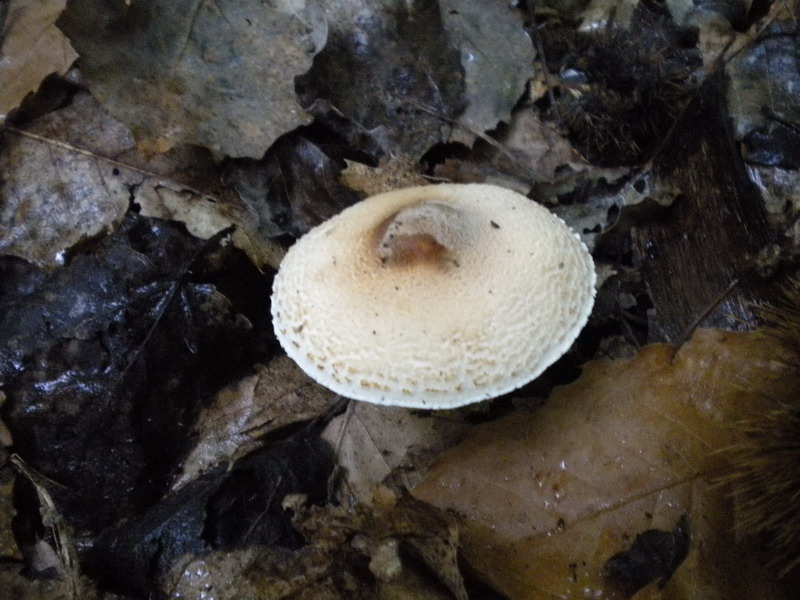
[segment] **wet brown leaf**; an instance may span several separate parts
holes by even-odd
[[[77,252],[64,267],[45,273],[22,261],[5,259],[0,263],[17,265],[4,271],[4,281],[11,290],[0,298],[0,379],[8,398],[3,414],[13,435],[16,451],[34,468],[59,483],[49,490],[69,526],[101,528],[128,510],[140,510],[160,494],[190,446],[188,435],[204,398],[209,398],[240,369],[254,350],[253,325],[203,274],[203,259],[212,248],[173,224],[129,214],[124,225],[110,236]],[[190,281],[186,273],[193,265],[196,270]],[[258,298],[259,289],[248,291]]]
[[[624,597],[605,579],[603,565],[613,555],[627,548],[637,533],[654,528],[670,531],[684,513],[689,515],[692,539],[690,554],[664,591],[648,598],[726,597],[765,597],[777,598],[774,581],[746,548],[737,547],[731,533],[731,511],[722,490],[709,481],[724,459],[719,452],[738,437],[730,422],[760,408],[766,395],[784,395],[788,386],[776,342],[760,335],[701,330],[681,349],[661,344],[646,347],[632,360],[590,362],[577,382],[557,389],[538,412],[518,412],[496,422],[477,427],[472,435],[433,466],[427,480],[415,490],[415,496],[465,515],[463,547],[467,560],[491,583],[512,599]]]

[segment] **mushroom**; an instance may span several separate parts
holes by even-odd
[[[513,191],[487,184],[442,184],[401,189],[373,196],[352,206],[308,232],[288,252],[274,281],[271,309],[276,336],[287,353],[312,379],[346,397],[373,403],[421,408],[452,408],[504,394],[534,379],[568,349],[588,319],[594,300],[596,275],[588,249],[563,221],[542,206]]]

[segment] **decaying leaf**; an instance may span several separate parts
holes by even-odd
[[[0,28],[4,28],[0,35],[0,124],[4,121],[10,110],[18,106],[27,94],[36,90],[45,77],[53,73],[65,74],[77,56],[65,36],[56,28],[55,23],[67,0],[9,0],[4,24],[0,19]]]
[[[298,548],[272,546],[197,555],[188,554],[175,562],[172,569],[162,578],[164,590],[169,597],[195,597],[213,589],[215,596],[221,600],[248,598],[255,600],[303,599],[308,600],[374,599],[389,600],[466,600],[466,593],[456,559],[458,528],[454,517],[434,507],[407,497],[397,499],[387,496],[384,501],[370,507],[361,505],[349,511],[340,507],[308,507],[302,495],[289,495],[282,504],[294,514],[294,525],[306,542]]]
[[[111,116],[87,93],[77,93],[69,106],[42,117],[23,130],[6,129],[6,143],[0,151],[0,169],[4,175],[0,183],[0,252],[17,256],[44,266],[55,266],[63,262],[65,252],[79,242],[111,231],[120,224],[129,206],[134,205],[142,215],[183,222],[192,234],[202,239],[209,239],[221,231],[233,227],[230,241],[248,254],[256,265],[279,264],[283,250],[257,233],[258,217],[243,203],[224,195],[211,175],[217,170],[206,151],[184,146],[149,161],[142,157],[129,130]],[[217,196],[199,191],[197,186],[220,192]]]
[[[393,587],[393,582],[414,579],[405,575],[412,566],[397,552],[401,549],[412,554],[427,567],[457,600],[466,600],[467,596],[457,559],[459,529],[457,519],[443,511],[405,495],[396,499],[389,493],[378,502],[369,506],[360,505],[349,511],[338,507],[305,509],[295,501],[291,506],[296,513],[295,525],[308,541],[315,546],[326,549],[334,554],[353,550],[369,559],[369,569],[382,592]]]
[[[384,0],[368,2],[361,0],[337,0],[326,2],[330,25],[329,39],[324,49],[316,56],[310,72],[298,78],[298,92],[304,107],[322,99],[365,129],[386,131],[390,147],[385,150],[418,158],[433,145],[448,138],[453,122],[464,106],[464,77],[458,50],[450,45],[443,33],[444,18],[436,0],[408,3],[401,0]]]
[[[0,170],[3,174],[0,184],[0,252],[24,258],[40,265],[53,266],[63,262],[63,252],[81,240],[109,231],[120,223],[128,207],[131,186],[142,179],[141,174],[117,167],[113,162],[99,160],[91,153],[48,137],[48,133],[58,131],[63,135],[78,124],[73,117],[76,113],[87,118],[78,127],[115,150],[125,145],[130,133],[112,121],[104,119],[101,111],[87,109],[97,107],[87,95],[72,106],[46,116],[22,135],[10,131],[5,134],[5,142],[0,153]]]
[[[783,363],[784,352],[767,336],[702,330],[680,349],[664,345],[647,346],[632,360],[589,362],[580,380],[558,389],[538,412],[516,412],[503,419],[477,427],[467,439],[432,466],[428,479],[414,490],[416,496],[465,516],[461,544],[468,562],[511,599],[583,598],[598,594],[605,598],[630,597],[606,577],[606,561],[630,547],[637,534],[653,529],[672,531],[683,515],[688,515],[691,540],[688,558],[672,575],[662,593],[655,584],[646,597],[675,599],[740,597],[783,598],[773,575],[762,568],[753,549],[736,546],[732,531],[732,512],[724,490],[709,481],[726,459],[720,451],[742,435],[730,424],[763,406],[766,396],[781,396],[791,389]]]
[[[456,120],[456,126],[448,141],[460,142],[469,145],[484,132],[495,128],[500,121],[508,122],[513,108],[525,91],[525,83],[533,73],[534,49],[530,39],[523,29],[521,16],[514,9],[512,5],[504,0],[439,0],[445,30],[452,46],[459,50],[464,77],[466,107]]]
[[[419,482],[431,460],[445,448],[449,447],[462,437],[467,427],[462,420],[435,413],[420,414],[406,408],[376,405],[359,402],[351,402],[346,412],[332,420],[323,433],[324,437],[336,451],[338,466],[344,470],[343,485],[340,493],[342,505],[353,506],[359,503],[369,504],[373,501],[378,485],[391,482],[404,489],[409,489]]]
[[[133,591],[140,596],[152,595],[157,582],[168,573],[183,566],[187,555],[201,556],[216,550],[230,552],[251,547],[298,548],[303,540],[292,525],[291,514],[282,505],[286,495],[301,495],[314,505],[325,501],[328,481],[333,465],[330,449],[313,428],[303,428],[236,461],[230,470],[221,467],[191,482],[176,492],[166,495],[142,513],[104,531],[84,558],[84,569],[112,589]]]
[[[252,324],[215,287],[199,278],[189,282],[187,272],[194,266],[198,269],[209,244],[190,236],[178,226],[129,214],[126,222],[112,235],[72,257],[66,266],[45,274],[20,260],[2,259],[23,268],[7,269],[3,281],[12,293],[0,295],[0,379],[8,397],[4,412],[18,453],[36,470],[60,483],[49,490],[67,522],[73,526],[100,529],[130,510],[139,510],[160,495],[174,466],[188,450],[190,428],[202,405],[242,363],[252,340]]]
[[[284,355],[279,355],[266,365],[259,367],[256,373],[226,387],[217,394],[212,404],[199,415],[196,427],[196,444],[182,466],[182,474],[172,488],[178,488],[220,462],[228,461],[253,449],[259,444],[258,439],[286,426],[304,421],[309,421],[326,413],[340,400],[339,396],[319,385],[305,375],[293,361]]]
[[[341,549],[333,554],[330,549],[311,546],[293,551],[283,548],[255,548],[229,552],[214,552],[201,557],[189,555],[179,562],[174,572],[164,577],[165,596],[175,598],[202,598],[212,590],[216,599],[223,600],[237,600],[241,598],[252,600],[371,600],[376,597],[373,582],[363,580],[359,571],[363,559],[357,552]]]
[[[114,116],[132,128],[141,148],[151,153],[160,153],[182,142],[200,145],[228,155],[258,157],[281,135],[310,120],[295,100],[294,78],[309,69],[312,57],[325,43],[327,28],[318,0],[255,3],[239,0],[219,0],[212,2],[157,0],[111,4],[102,0],[71,0],[58,23],[81,55],[82,70],[92,92]]]
[[[428,567],[451,592],[457,600],[468,600],[467,594],[457,560],[459,528],[457,519],[451,515],[423,502],[403,497],[395,506],[376,515],[368,534],[379,538],[396,537],[399,542],[407,544],[412,552]]]

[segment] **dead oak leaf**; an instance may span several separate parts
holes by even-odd
[[[647,595],[651,598],[713,597],[698,592],[714,591],[714,597],[738,589],[731,597],[779,597],[772,577],[757,565],[754,556],[737,547],[732,537],[732,513],[722,490],[709,479],[724,462],[722,450],[738,438],[731,422],[759,408],[767,395],[782,396],[789,385],[775,342],[761,335],[702,330],[680,349],[665,345],[646,346],[635,359],[588,363],[580,380],[556,390],[540,411],[518,413],[476,428],[473,434],[434,464],[426,481],[415,489],[415,495],[440,507],[455,510],[466,517],[461,544],[468,562],[489,582],[512,599],[583,598],[596,593],[605,598],[626,598],[604,577],[606,560],[627,549],[637,534],[650,529],[672,530],[685,513],[692,524],[690,554],[669,582],[673,595]]]

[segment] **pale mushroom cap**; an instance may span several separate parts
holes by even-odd
[[[451,408],[501,395],[531,381],[568,349],[588,319],[594,300],[595,269],[590,255],[578,236],[548,210],[516,192],[487,184],[445,184],[402,189],[367,198],[310,231],[289,250],[275,279],[272,298],[272,316],[277,337],[289,356],[314,380],[344,396],[374,403],[423,408]]]

